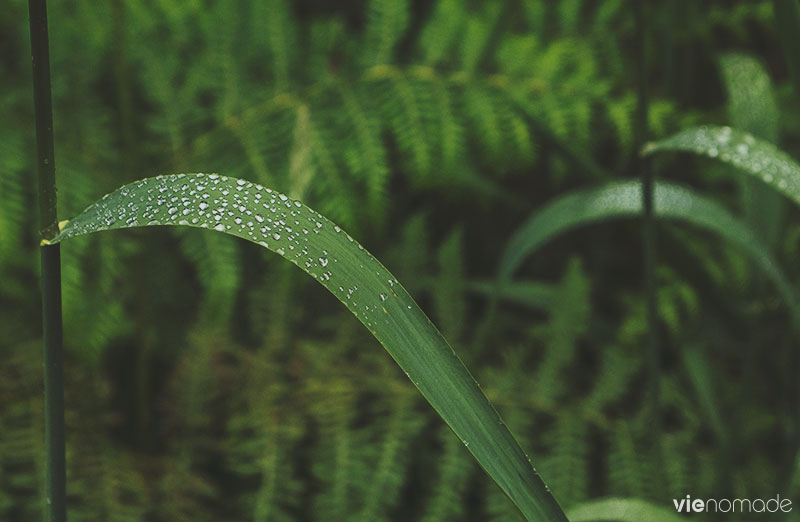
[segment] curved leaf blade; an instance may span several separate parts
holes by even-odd
[[[639,499],[609,498],[579,504],[567,511],[570,522],[598,522],[603,521],[612,522],[639,522],[643,521],[654,522],[680,522],[686,519],[667,509]]]
[[[583,225],[621,217],[630,217],[642,215],[642,195],[640,181],[613,182],[601,188],[576,191],[560,197],[536,212],[522,225],[509,241],[498,270],[497,285],[501,288],[508,283],[517,269],[532,252],[555,236]],[[780,268],[753,232],[721,206],[700,196],[687,188],[657,181],[654,188],[654,213],[660,218],[681,220],[711,231],[746,252],[766,275],[772,280],[790,308],[796,322],[800,326],[800,303],[793,288]]]
[[[778,119],[779,113],[769,75],[761,62],[753,56],[736,53],[727,53],[720,57],[720,68],[728,98],[728,114],[733,127],[749,133],[770,143],[778,143],[779,125]],[[780,239],[786,212],[787,202],[781,195],[768,186],[751,176],[737,176],[738,190],[745,222],[753,229],[761,232],[764,244],[774,250]]]
[[[407,292],[386,268],[338,226],[300,202],[251,182],[212,174],[178,174],[145,179],[122,187],[104,197],[66,224],[53,242],[99,231],[142,226],[181,225],[212,229],[246,239],[278,253],[312,276],[338,298],[377,338],[437,412],[463,442],[479,463],[529,520],[566,521],[565,516],[510,432],[459,358]]]
[[[770,143],[755,137],[748,133],[725,126],[703,126],[685,130],[665,139],[647,144],[641,153],[648,155],[663,151],[679,151],[690,152],[725,162],[759,179],[800,205],[800,165],[793,158]]]
[[[516,304],[525,306],[536,309],[545,310],[553,303],[555,292],[555,285],[544,283],[538,281],[520,280],[515,281],[498,289],[493,281],[489,280],[485,281],[479,280],[475,281],[466,281],[466,288],[467,291],[485,296],[491,296],[497,291],[499,299]]]
[[[773,92],[770,77],[762,63],[756,57],[739,53],[726,53],[720,57],[719,63],[721,75],[728,98],[728,111],[731,123],[733,127],[752,134],[771,143],[777,142],[779,127],[779,113]]]

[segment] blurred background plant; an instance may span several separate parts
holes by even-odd
[[[49,7],[60,217],[66,219],[121,183],[168,172],[218,172],[259,182],[297,197],[342,225],[395,273],[465,359],[564,507],[605,496],[637,497],[664,506],[687,494],[700,497],[798,497],[797,335],[787,305],[745,254],[704,232],[675,223],[658,223],[658,300],[660,315],[659,435],[651,434],[640,230],[635,221],[590,225],[553,240],[523,264],[489,325],[484,322],[488,290],[508,241],[530,212],[569,189],[637,176],[633,130],[636,93],[633,13],[623,0],[392,1],[234,0],[51,3]],[[373,338],[330,296],[284,261],[233,238],[201,231],[164,228],[84,237],[63,244],[69,520],[425,520],[519,520],[514,507],[484,475]],[[0,349],[0,519],[29,520],[40,518],[43,449],[33,161],[34,142],[25,1],[10,0],[0,23],[3,85],[0,107]],[[648,5],[647,77],[651,92],[648,122],[654,138],[697,123],[731,124],[798,155],[800,108],[780,46],[771,2],[673,0]],[[657,173],[712,197],[751,225],[793,281],[798,281],[799,212],[763,186],[732,175],[728,166],[682,156],[657,159]]]

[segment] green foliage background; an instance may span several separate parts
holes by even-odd
[[[715,238],[675,224],[658,226],[660,334],[663,354],[657,383],[648,382],[640,226],[635,222],[594,225],[553,241],[523,266],[516,288],[523,299],[505,302],[492,322],[485,323],[486,286],[514,229],[536,208],[568,189],[637,175],[633,131],[636,71],[632,6],[621,0],[398,1],[168,0],[74,2],[49,5],[60,217],[65,219],[122,183],[167,172],[218,172],[259,182],[302,200],[343,226],[396,274],[454,345],[565,508],[598,496],[634,496],[664,506],[687,494],[699,497],[799,498],[797,340],[786,305],[745,256]],[[170,520],[421,520],[519,520],[513,506],[475,464],[374,339],[335,300],[284,261],[242,241],[198,230],[130,230],[76,239],[63,245],[69,520],[165,521]],[[10,0],[0,23],[0,77],[0,350],[0,520],[40,519],[43,470],[41,370],[32,110],[26,2]],[[699,122],[735,125],[798,155],[800,112],[775,32],[771,3],[671,0],[648,6],[647,76],[652,92],[648,121],[654,138]],[[695,187],[748,219],[795,282],[800,228],[797,212],[760,186],[730,176],[726,167],[681,156],[658,161],[658,175]],[[652,388],[660,390],[656,424],[647,406]]]

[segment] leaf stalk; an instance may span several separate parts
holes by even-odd
[[[64,421],[63,360],[60,255],[60,246],[48,242],[60,232],[57,216],[53,127],[46,0],[29,0],[29,14],[34,98],[39,210],[39,223],[42,242],[41,255],[43,338],[45,413],[46,481],[45,521],[50,522],[66,522],[66,481]]]

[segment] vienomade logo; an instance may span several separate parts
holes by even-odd
[[[784,513],[792,511],[792,501],[787,499],[781,499],[779,494],[774,498],[766,500],[762,499],[693,499],[687,494],[685,498],[677,499],[673,499],[673,501],[676,511],[680,513],[699,513],[703,512],[716,513],[775,513],[779,511]]]

